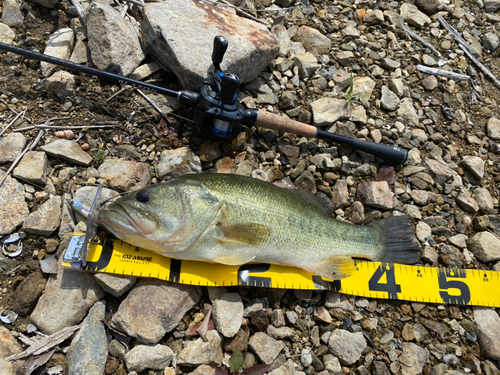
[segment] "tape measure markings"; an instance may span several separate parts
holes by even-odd
[[[340,280],[328,280],[300,269],[270,264],[246,264],[239,267],[168,258],[118,240],[97,238],[93,240],[89,248],[87,265],[84,269],[89,271],[111,273],[141,277],[147,273],[149,278],[155,275],[159,279],[202,286],[248,286],[314,290],[328,290],[371,298],[406,300],[427,303],[446,303],[500,307],[500,273],[492,271],[427,267],[362,261],[355,261],[355,272],[351,277]],[[63,267],[72,267],[71,263],[63,262]]]

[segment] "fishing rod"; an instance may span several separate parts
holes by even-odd
[[[189,90],[175,91],[115,74],[88,67],[44,54],[27,50],[7,44],[0,43],[0,49],[31,58],[99,77],[124,83],[138,87],[142,87],[178,99],[180,103],[195,108],[196,125],[212,137],[222,140],[231,140],[238,135],[244,125],[248,124],[283,132],[287,132],[310,138],[316,138],[335,142],[397,164],[404,163],[408,155],[408,151],[395,145],[394,146],[359,140],[339,135],[318,129],[314,126],[271,113],[262,109],[245,109],[237,99],[237,93],[240,83],[239,79],[235,74],[222,72],[220,65],[228,46],[228,42],[223,36],[216,36],[213,44],[212,62],[215,68],[215,72],[209,72],[209,81],[205,83],[199,92]]]

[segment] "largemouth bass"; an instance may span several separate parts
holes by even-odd
[[[187,259],[220,263],[228,265],[239,265],[250,262],[261,262],[298,267],[327,278],[338,279],[349,276],[354,270],[353,258],[365,258],[370,260],[399,263],[414,263],[419,261],[419,247],[407,216],[397,216],[377,221],[365,226],[359,226],[338,221],[330,217],[311,193],[282,189],[266,182],[244,176],[224,174],[189,174],[168,182],[149,186],[120,198],[99,212],[99,222],[118,238],[131,244],[177,259]]]

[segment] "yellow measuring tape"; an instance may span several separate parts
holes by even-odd
[[[171,259],[150,251],[131,245],[120,240],[95,238],[91,242],[86,266],[82,267],[79,256],[84,236],[75,234],[64,256],[63,267],[90,271],[132,276],[156,278],[179,283],[204,286],[234,286],[238,285],[289,289],[330,290],[352,295],[374,298],[392,299],[421,302],[500,307],[500,272],[465,269],[451,269],[362,261],[356,261],[355,273],[346,279],[331,281],[297,268],[268,264],[248,264],[240,266],[229,266],[213,263]]]

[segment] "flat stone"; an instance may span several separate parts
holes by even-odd
[[[478,188],[474,190],[474,198],[479,208],[479,211],[485,213],[492,213],[494,210],[494,201],[488,189],[484,188]]]
[[[408,3],[402,3],[400,9],[400,13],[404,20],[404,21],[413,26],[420,28],[422,28],[432,22],[430,18],[426,15],[420,11],[418,9],[415,5]]]
[[[328,340],[328,346],[332,354],[338,358],[341,364],[346,365],[352,365],[359,360],[363,351],[367,345],[366,341],[361,332],[352,333],[342,329],[334,329],[332,332]]]
[[[291,40],[289,35],[286,29],[283,25],[276,25],[271,30],[277,39],[279,44],[279,51],[278,55],[281,57],[285,57],[290,53],[291,49]]]
[[[282,341],[278,341],[272,338],[265,333],[261,332],[256,332],[251,338],[250,336],[249,345],[250,349],[253,351],[264,364],[271,364],[285,347],[284,343]]]
[[[90,59],[90,50],[89,50],[87,45],[84,41],[80,40],[77,40],[73,49],[70,59],[70,61],[79,64],[87,64]]]
[[[475,234],[471,237],[469,239],[467,242],[468,249],[481,261],[486,263],[487,262],[497,261],[500,260],[500,239],[493,234],[487,231],[483,231]]]
[[[484,160],[479,157],[475,156],[465,156],[462,161],[462,165],[474,175],[477,179],[481,180],[484,176],[485,167],[484,166]]]
[[[278,53],[279,45],[274,35],[268,31],[264,25],[237,16],[234,10],[228,7],[216,7],[210,4],[189,0],[169,0],[158,3],[147,3],[143,9],[142,32],[147,51],[158,59],[160,63],[166,65],[176,74],[184,88],[192,90],[198,89],[206,79],[209,69],[213,69],[210,53],[199,46],[208,46],[211,51],[215,35],[223,35],[228,41],[228,50],[221,65],[221,69],[235,74],[240,78],[241,83],[250,82],[258,76]]]
[[[60,196],[53,196],[48,201],[43,204],[34,212],[29,215],[23,225],[23,230],[29,233],[36,234],[48,237],[57,229],[59,228],[62,212],[61,208],[62,200]]]
[[[496,140],[500,140],[500,120],[494,117],[491,117],[488,121],[486,127],[486,131],[488,136],[493,139]]]
[[[162,69],[160,65],[155,62],[151,62],[149,63],[138,66],[131,75],[130,78],[137,80],[141,80]]]
[[[243,320],[243,304],[240,295],[237,293],[225,293],[213,302],[213,309],[212,316],[216,330],[224,336],[228,338],[235,336],[240,328]]]
[[[124,357],[125,364],[129,372],[130,371],[141,372],[147,369],[156,370],[162,370],[168,367],[174,356],[174,353],[171,348],[166,345],[156,344],[154,345],[140,345],[136,346],[126,353]]]
[[[0,139],[0,164],[5,163],[12,162],[16,159],[19,154],[21,154],[25,147],[27,142],[27,138],[21,133],[13,132]]]
[[[426,159],[425,163],[431,176],[433,177],[435,182],[439,184],[444,184],[455,172],[445,164],[437,160],[433,159]]]
[[[364,182],[358,185],[357,196],[360,201],[364,204],[380,209],[393,209],[393,204],[392,195],[388,183],[385,181],[377,181],[373,182]]]
[[[463,210],[471,213],[475,213],[479,211],[479,207],[476,201],[469,194],[465,192],[461,192],[456,198],[457,203]]]
[[[183,318],[185,313],[193,307],[199,301],[200,297],[195,288],[190,286],[178,284],[173,284],[162,280],[148,279],[140,279],[134,288],[120,305],[118,310],[111,320],[111,325],[115,328],[126,333],[130,336],[135,338],[142,343],[151,344],[158,343],[164,335],[174,329]]]
[[[402,64],[398,61],[387,58],[383,58],[382,60],[381,58],[381,65],[383,68],[390,69],[396,69],[400,67],[401,65]]]
[[[306,77],[313,76],[315,73],[321,66],[318,62],[316,57],[310,52],[305,52],[305,53],[294,57],[294,61],[295,65],[299,68],[299,72],[301,75]]]
[[[426,348],[422,348],[414,343],[407,342],[403,342],[403,351],[399,358],[399,362],[401,365],[401,370],[403,375],[416,375],[421,373],[422,369],[429,357],[429,352]]]
[[[120,12],[109,5],[99,2],[94,1],[91,4],[86,16],[88,40],[89,49],[91,50],[92,60],[98,69],[107,71],[121,75],[126,76],[130,75],[140,64],[145,57],[139,37],[139,30],[134,24],[123,17]]]
[[[334,209],[338,209],[338,208],[342,209],[346,207],[349,203],[349,191],[346,180],[342,180],[338,179],[332,189],[332,202]]]
[[[151,177],[149,171],[149,165],[145,163],[141,163],[120,159],[105,159],[103,163],[99,166],[98,170],[100,178],[107,180],[110,186],[123,191],[130,191],[140,189],[149,185],[151,181]]]
[[[204,341],[201,337],[193,341],[189,341],[179,355],[177,362],[178,365],[193,367],[204,365],[218,366],[222,363],[223,355],[221,344],[222,342],[222,337],[216,330],[209,330],[206,334],[207,341]]]
[[[409,124],[413,126],[418,126],[419,124],[419,117],[413,104],[413,100],[410,98],[405,98],[400,101],[398,110],[397,112],[398,116],[400,116]]]
[[[47,181],[47,176],[50,171],[51,167],[49,163],[45,152],[33,151],[28,151],[24,156],[20,162],[13,171],[13,175],[22,179],[44,186]]]
[[[61,139],[57,139],[52,142],[41,147],[40,148],[41,150],[46,152],[48,156],[63,160],[64,160],[72,164],[83,166],[89,166],[93,160],[91,156],[81,149],[79,145],[75,141]]]
[[[186,147],[182,147],[177,149],[163,151],[161,155],[157,171],[158,177],[165,180],[167,177],[176,178],[189,173],[201,173],[201,162],[199,157]]]
[[[393,92],[386,86],[382,86],[381,91],[381,93],[380,104],[383,109],[387,111],[395,111],[400,101],[397,95]]]
[[[2,23],[10,27],[15,27],[19,26],[23,23],[24,19],[24,15],[20,8],[20,4],[15,0],[4,0],[2,8],[2,20],[1,18]]]
[[[116,297],[119,297],[128,291],[133,288],[138,278],[133,277],[117,275],[110,274],[104,273],[98,273],[94,275],[94,276],[99,285],[108,293]]]
[[[346,101],[341,99],[337,99],[325,97],[314,101],[310,104],[313,113],[313,117],[314,125],[318,127],[322,127],[331,125],[338,120],[349,119],[349,112],[346,108]]]
[[[13,30],[7,25],[3,23],[0,23],[0,43],[9,44],[13,44],[16,35],[14,30]],[[13,134],[17,134],[15,133],[10,133]]]
[[[50,276],[46,286],[44,294],[40,298],[35,308],[30,317],[32,322],[44,333],[50,335],[64,328],[75,325],[80,323],[90,309],[99,299],[103,298],[106,294],[96,282],[91,274],[62,268],[60,265],[62,256],[59,261],[58,273]]]
[[[374,25],[382,23],[384,20],[384,16],[382,11],[378,9],[374,10],[366,13],[364,17],[363,18],[363,23],[369,25]]]
[[[47,77],[45,84],[47,92],[62,99],[72,94],[76,84],[74,76],[70,73],[65,71],[57,71],[48,78]]]
[[[17,375],[24,374],[26,365],[25,360],[20,360],[11,362],[7,362],[5,359],[13,355],[21,353],[23,349],[18,343],[16,339],[6,327],[0,326],[0,368],[2,375]]]
[[[276,328],[272,325],[269,325],[266,330],[267,334],[272,338],[276,340],[281,340],[287,338],[291,338],[297,335],[297,333],[292,329],[288,327],[280,327]]]
[[[306,26],[301,26],[297,31],[294,37],[294,39],[302,44],[306,50],[306,51],[310,51],[311,49],[315,48],[319,54],[327,54],[330,52],[331,44],[331,40],[316,29]]]
[[[486,357],[496,360],[500,360],[500,319],[497,313],[494,309],[483,307],[474,307],[473,311],[481,352]]]
[[[4,204],[0,205],[0,236],[12,233],[15,229],[25,221],[29,214],[29,210],[25,198],[25,192],[22,184],[19,183],[14,179],[9,176],[8,175],[5,181],[0,188],[0,202],[4,202]],[[4,172],[0,170],[0,179],[4,177]]]
[[[69,60],[74,44],[74,31],[70,28],[64,28],[57,31],[50,36],[45,48],[44,54],[65,60]],[[43,77],[49,77],[53,73],[57,66],[46,62],[41,62],[41,69]],[[79,149],[79,146],[75,142],[71,142],[74,143]]]
[[[484,3],[485,11],[493,13],[500,9],[500,0],[485,0]]]
[[[108,355],[108,348],[106,330],[104,323],[105,315],[105,302],[98,300],[90,310],[87,316],[84,320],[78,332],[72,341],[66,356],[65,365],[65,373],[72,374],[84,373],[90,375],[103,375]]]

